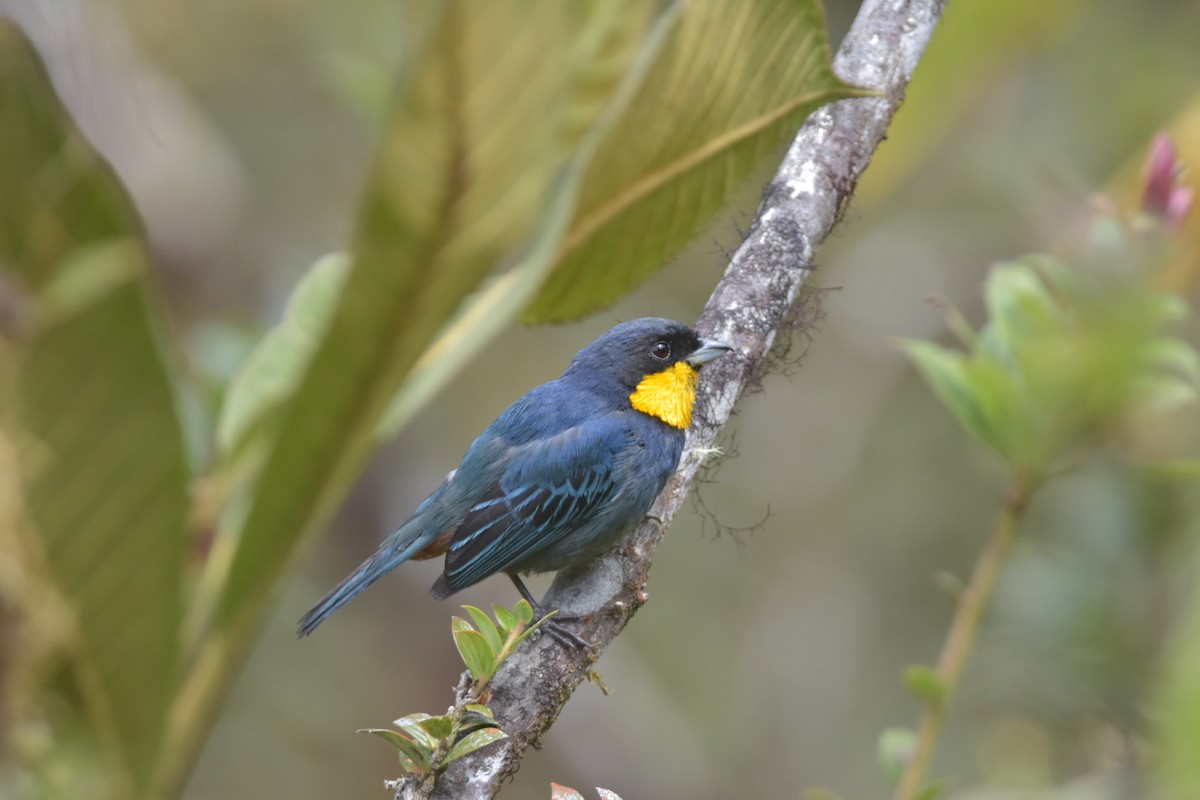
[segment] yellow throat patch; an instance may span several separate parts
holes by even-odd
[[[646,375],[629,398],[632,408],[655,417],[676,428],[685,429],[690,425],[698,377],[698,371],[686,362],[682,361],[660,372]]]

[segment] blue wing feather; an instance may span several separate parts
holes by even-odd
[[[460,523],[447,550],[443,585],[436,593],[451,593],[498,572],[509,571],[532,555],[558,542],[596,512],[614,494],[614,454],[627,444],[628,430],[614,419],[614,424],[599,424],[594,419],[586,426],[571,428],[555,436],[516,447],[501,476],[479,497]]]

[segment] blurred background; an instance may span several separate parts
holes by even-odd
[[[585,683],[503,796],[547,798],[551,780],[585,790],[601,785],[626,797],[799,797],[805,786],[828,786],[848,798],[884,796],[888,784],[875,752],[882,729],[915,724],[920,706],[902,684],[904,666],[935,660],[953,608],[948,576],[966,577],[1003,495],[1001,463],[954,425],[891,342],[891,337],[935,337],[944,326],[925,298],[939,294],[979,321],[982,282],[990,263],[1053,246],[1118,172],[1140,162],[1152,135],[1200,100],[1200,2],[974,0],[951,3],[889,138],[811,277],[823,318],[754,395],[746,398],[724,437],[728,455],[658,549],[645,608],[597,664],[612,697]],[[398,48],[398,12],[388,0],[213,0],[192,4],[139,0],[0,0],[30,31],[75,116],[129,185],[147,226],[160,285],[185,362],[202,385],[223,386],[310,264],[348,239]],[[577,349],[617,321],[651,314],[694,321],[752,215],[771,164],[685,253],[618,306],[572,326],[510,329],[376,458],[333,524],[289,582],[192,778],[187,799],[385,797],[380,781],[397,773],[394,750],[354,729],[384,726],[408,712],[444,710],[461,667],[446,624],[459,603],[515,602],[508,580],[496,577],[440,605],[426,595],[441,567],[428,561],[393,572],[304,642],[294,639],[294,621],[415,507],[495,415],[532,385],[557,376]],[[1064,478],[1037,500],[939,747],[936,772],[1019,788],[1091,780],[1123,751],[1154,673],[1187,532],[1200,533],[1188,509],[1163,502],[1100,464]],[[827,7],[835,47],[858,4],[833,0]]]

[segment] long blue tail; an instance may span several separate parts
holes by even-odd
[[[428,544],[428,537],[419,537],[402,549],[398,550],[385,545],[344,579],[327,594],[299,621],[297,629],[298,638],[309,634],[330,615],[347,603],[385,574],[400,564],[408,560]]]

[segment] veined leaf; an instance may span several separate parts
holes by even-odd
[[[112,757],[116,786],[97,787],[101,794],[143,794],[161,744],[169,700],[178,680],[183,567],[187,548],[188,470],[172,384],[163,357],[153,299],[149,291],[145,250],[135,237],[140,225],[119,182],[70,121],[30,45],[11,24],[0,22],[0,264],[5,282],[25,289],[31,311],[29,327],[1,367],[4,387],[14,393],[1,420],[18,451],[32,540],[29,549],[39,562],[21,567],[46,572],[71,613],[76,643],[69,654],[91,725]]]
[[[244,444],[250,433],[289,397],[300,380],[318,343],[326,332],[337,300],[344,285],[349,264],[345,254],[332,254],[318,261],[299,283],[288,303],[283,321],[262,338],[239,370],[226,392],[217,427],[217,444],[223,453],[230,454]]]
[[[436,716],[428,716],[418,722],[419,726],[435,739],[439,741],[451,735],[453,728],[453,724],[449,716],[445,715],[438,715]]]
[[[470,615],[479,631],[484,637],[493,653],[499,653],[503,646],[503,640],[495,622],[483,611],[476,607],[465,605],[463,607]],[[498,614],[497,619],[501,619]]]
[[[498,728],[493,727],[474,731],[465,736],[453,745],[447,753],[443,763],[447,764],[453,761],[492,743],[507,738],[506,734]]]
[[[733,0],[700,0],[688,3],[639,92],[596,154],[584,181],[579,211],[559,254],[559,265],[523,316],[532,322],[574,319],[610,304],[655,271],[712,218],[735,188],[763,159],[792,137],[803,119],[820,104],[862,92],[845,85],[833,75],[822,7],[816,0],[772,0],[750,3]]]
[[[534,612],[530,603],[526,599],[522,599],[517,602],[513,609],[514,614],[527,625],[533,622],[534,616]]]
[[[1143,358],[1147,363],[1177,377],[1184,383],[1200,386],[1200,353],[1188,343],[1180,339],[1162,336],[1148,340],[1143,347]]]
[[[423,712],[417,712],[393,721],[395,725],[405,733],[424,750],[431,752],[438,746],[438,740],[422,725],[432,716]]]
[[[465,664],[476,681],[485,681],[491,678],[497,666],[496,659],[496,652],[492,650],[483,634],[471,628],[469,624],[459,618],[455,618],[452,632],[455,643]]]
[[[981,351],[1002,362],[1011,365],[1032,338],[1050,331],[1060,324],[1058,320],[1062,312],[1044,283],[1030,264],[1023,261],[1017,261],[995,267],[989,272],[985,291],[989,322],[981,336]]]
[[[430,753],[426,751],[418,744],[401,733],[388,729],[362,729],[356,732],[373,734],[387,741],[397,749],[403,767],[408,771],[423,771],[428,768]]]
[[[510,632],[517,626],[519,618],[510,610],[502,606],[493,604],[493,612],[500,627],[506,634]]]
[[[0,18],[0,188],[0,258],[26,288],[32,292],[59,275],[57,264],[81,245],[138,233],[140,227],[125,193],[109,166],[68,118],[31,46],[13,23]]]
[[[987,416],[979,405],[978,393],[972,385],[967,356],[933,343],[916,340],[904,340],[899,343],[943,404],[959,421],[963,426],[982,439],[994,445],[994,434]]]

